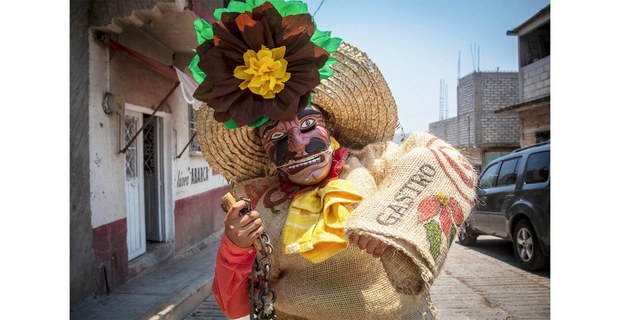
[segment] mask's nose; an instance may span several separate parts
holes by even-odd
[[[288,147],[289,151],[299,153],[303,153],[304,151],[305,145],[303,141],[303,138],[301,134],[301,130],[297,127],[292,127],[294,128],[289,129],[287,133],[288,137]]]

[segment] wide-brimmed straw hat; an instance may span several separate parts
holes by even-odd
[[[320,84],[312,90],[312,103],[327,113],[327,127],[343,147],[358,149],[370,143],[392,140],[398,123],[396,104],[387,83],[375,63],[361,50],[343,41],[333,55],[337,63],[331,66],[335,73],[331,77],[321,80]],[[211,167],[220,173],[229,181],[238,182],[274,173],[258,135],[254,133],[255,128],[245,127],[229,129],[213,118],[214,111],[204,103],[198,113],[198,138],[203,155]]]

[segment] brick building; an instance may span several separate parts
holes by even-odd
[[[457,90],[457,115],[458,116],[429,124],[429,132],[446,141],[459,149],[478,170],[482,168],[490,161],[519,147],[519,118],[517,114],[499,114],[494,112],[509,105],[513,105],[519,101],[519,77],[517,72],[474,72],[458,80]]]
[[[497,114],[518,114],[521,124],[520,143],[523,147],[550,140],[551,131],[550,122],[550,6],[547,6],[518,27],[506,33],[511,36],[518,36],[519,64],[519,102],[497,110]]]

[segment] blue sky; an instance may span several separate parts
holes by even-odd
[[[458,70],[459,50],[461,55],[460,72],[461,78],[473,71],[471,48],[474,44],[480,47],[479,71],[517,71],[517,36],[506,36],[506,31],[515,28],[550,3],[548,0],[446,0],[439,1],[421,0],[393,0],[389,1],[367,0],[325,0],[314,18],[319,29],[332,31],[333,36],[339,37],[366,52],[380,68],[392,91],[399,109],[400,122],[405,131],[428,130],[428,124],[439,120],[440,79],[444,79],[448,87],[448,99],[449,117],[456,116],[456,90]],[[314,14],[322,0],[307,0],[309,12]]]

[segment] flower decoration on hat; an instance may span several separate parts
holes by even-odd
[[[212,25],[202,19],[195,20],[195,25],[199,45],[196,50],[197,54],[188,66],[199,85],[194,94],[195,98],[207,103],[214,111],[214,120],[224,123],[227,128],[235,128],[244,126],[257,127],[270,119],[284,121],[291,120],[295,115],[309,104],[311,90],[319,84],[321,79],[327,78],[334,73],[330,66],[336,62],[331,55],[340,45],[341,39],[332,37],[330,31],[321,31],[317,29],[305,3],[299,1],[269,0],[249,0],[245,2],[231,1],[227,8],[219,8],[214,13],[215,21]]]

